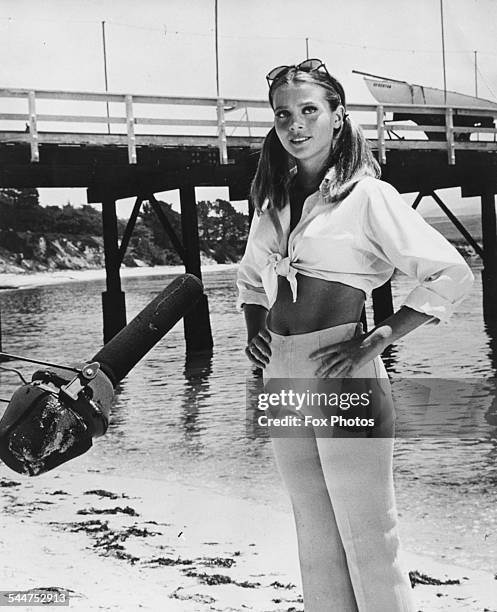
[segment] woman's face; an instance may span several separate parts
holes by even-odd
[[[273,96],[274,122],[276,132],[285,150],[296,159],[297,165],[303,167],[307,170],[317,172],[321,171],[328,159],[332,145],[333,137],[333,130],[341,127],[343,119],[343,107],[339,105],[334,112],[325,97],[325,88],[311,83],[295,82],[290,84],[283,84],[276,89]]]

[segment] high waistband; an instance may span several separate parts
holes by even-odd
[[[267,330],[270,334],[272,338],[282,341],[293,339],[300,340],[311,340],[314,338],[324,335],[328,332],[332,332],[337,334],[346,333],[352,330],[355,332],[362,331],[362,323],[360,322],[352,322],[326,328],[309,332],[297,334],[285,335],[278,334],[269,329]]]

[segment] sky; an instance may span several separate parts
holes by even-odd
[[[2,61],[0,87],[9,87],[87,91],[105,91],[102,44],[102,20],[105,26],[109,91],[184,96],[216,96],[213,0],[0,0],[0,54]],[[274,66],[302,61],[306,56],[306,38],[310,57],[320,57],[344,85],[349,103],[369,103],[374,102],[361,77],[352,73],[354,69],[435,87],[443,88],[440,0],[273,0],[218,0],[219,72],[221,96],[266,99],[267,88],[264,76]],[[475,91],[475,49],[477,53],[478,96],[497,101],[497,0],[443,0],[446,55],[447,88],[473,95]],[[85,190],[40,190],[42,203],[85,203]],[[445,192],[455,210],[474,206],[474,200],[460,202],[456,192]],[[130,203],[120,201],[119,216],[128,215]],[[200,200],[216,196],[212,189],[196,193]],[[162,196],[170,202],[177,202],[177,193]],[[222,190],[218,196],[228,198],[227,190]],[[5,108],[5,101],[0,99],[0,108]]]

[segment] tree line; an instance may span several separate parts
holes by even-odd
[[[79,238],[88,237],[102,237],[103,233],[101,212],[88,204],[76,208],[69,202],[64,206],[40,206],[38,189],[0,189],[0,243],[6,243],[5,235],[13,232],[20,234],[28,232],[32,234],[41,234],[48,237],[63,236]],[[200,250],[219,263],[236,262],[242,257],[248,230],[248,216],[236,211],[230,202],[219,199],[213,202],[203,200],[197,204]],[[143,202],[128,248],[129,255],[152,265],[177,264],[182,262],[149,202]],[[181,242],[181,217],[168,202],[159,202],[159,206]],[[118,218],[118,233],[122,237],[127,221]]]

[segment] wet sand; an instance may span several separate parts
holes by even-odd
[[[269,506],[225,496],[179,482],[119,477],[94,471],[81,473],[69,471],[69,465],[35,478],[26,478],[0,465],[0,493],[2,501],[2,520],[0,524],[0,581],[3,589],[27,590],[37,588],[69,593],[71,610],[122,610],[303,612],[293,520],[290,513],[278,512]],[[478,612],[497,611],[497,582],[492,575],[438,563],[422,556],[406,553],[405,561],[415,585],[414,592],[418,610],[424,612],[463,610]]]

